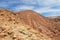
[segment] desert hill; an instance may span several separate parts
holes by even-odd
[[[0,39],[3,40],[58,40],[56,39],[60,40],[60,28],[59,24],[58,24],[54,21],[55,19],[54,20],[43,16],[41,14],[37,13],[34,11],[30,10],[26,10],[17,12],[13,12],[9,10],[4,9],[0,9]],[[4,37],[4,35],[5,35],[5,36]]]
[[[31,26],[31,27],[36,29],[42,33],[42,34],[49,35],[52,37],[55,35],[56,37],[58,35],[58,33],[56,33],[60,31],[56,31],[55,32],[56,28],[55,30],[56,26],[54,22],[55,21],[50,20],[50,19],[43,16],[31,10],[24,10],[26,11],[17,12],[17,13],[20,17],[20,19],[21,17],[23,21],[24,19],[24,23]],[[58,28],[57,30],[59,30]],[[56,34],[57,34],[57,35],[56,35]]]

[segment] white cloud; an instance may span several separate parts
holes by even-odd
[[[42,8],[38,9],[40,8],[36,9],[35,11],[39,13],[50,12],[60,12],[60,9],[56,9],[44,8],[46,9]]]
[[[18,6],[14,8],[15,11],[26,10],[33,10],[34,8],[34,6],[30,6],[22,5],[23,6]]]
[[[19,0],[23,3],[28,4],[36,4],[36,1],[34,0]]]
[[[58,2],[60,1],[58,0],[40,0],[42,1],[37,0],[38,4],[45,6],[52,6]]]

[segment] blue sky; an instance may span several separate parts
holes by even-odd
[[[45,16],[60,16],[60,0],[0,0],[0,8],[4,8],[15,11],[28,10],[33,10]]]

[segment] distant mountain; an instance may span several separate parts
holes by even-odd
[[[0,9],[0,39],[3,40],[60,40],[60,26],[56,21],[56,19],[59,21],[60,16],[59,18],[54,19],[56,18],[49,18],[45,17],[38,13],[34,11],[30,10],[26,10],[17,12],[13,12],[9,10],[4,9]]]
[[[57,22],[59,22],[60,20],[60,16],[54,16],[49,18],[52,19],[56,21]]]

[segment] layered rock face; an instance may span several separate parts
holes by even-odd
[[[51,19],[45,17],[31,10],[27,10],[18,12],[14,12],[4,9],[0,9],[0,39],[3,40],[60,40],[59,37],[60,39],[59,35],[60,37],[60,28],[59,30],[60,26],[59,28],[58,24],[54,23],[56,22]],[[57,25],[57,26],[56,27],[56,25]]]

